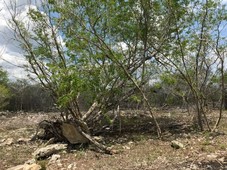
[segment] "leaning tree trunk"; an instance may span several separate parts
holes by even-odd
[[[219,111],[219,116],[212,130],[213,132],[219,125],[222,117],[223,105],[226,110],[227,108],[227,92],[225,88],[225,82],[224,67],[224,58],[223,60],[220,56],[221,64],[221,81],[220,79],[221,83],[221,101]],[[218,52],[219,54],[219,51]]]

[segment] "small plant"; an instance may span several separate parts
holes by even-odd
[[[83,150],[79,150],[81,151],[78,151],[75,155],[76,158],[81,159],[86,155],[85,151]]]
[[[211,144],[209,140],[205,140],[202,144],[203,145],[210,145]]]
[[[225,143],[221,143],[218,147],[222,150],[227,150],[227,144]]]
[[[149,156],[147,158],[149,163],[150,163],[156,160],[159,156],[157,153],[151,153],[153,154],[149,154]]]
[[[41,168],[40,170],[46,170],[46,168],[48,161],[46,160],[41,160],[36,163],[38,164],[42,167]]]

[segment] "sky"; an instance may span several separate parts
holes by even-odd
[[[8,23],[10,18],[10,14],[8,8],[7,10],[7,6],[10,7],[10,1],[14,2],[23,12],[24,13],[26,13],[26,8],[31,0],[0,0],[0,65],[3,69],[7,71],[10,79],[12,80],[21,79],[27,79],[27,77],[28,73],[22,68],[24,65],[28,65],[23,55],[23,51],[20,49],[19,45],[15,39],[14,40],[14,35],[13,31],[9,28],[9,24]]]

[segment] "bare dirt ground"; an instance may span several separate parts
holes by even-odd
[[[218,132],[199,132],[194,129],[187,113],[177,110],[157,111],[158,120],[164,133],[163,140],[157,139],[152,121],[143,114],[137,114],[139,111],[125,111],[121,120],[122,124],[120,133],[118,123],[109,129],[100,132],[96,134],[104,137],[103,143],[115,151],[115,154],[109,155],[93,151],[93,146],[82,147],[80,146],[70,146],[68,150],[60,152],[60,158],[57,162],[51,163],[49,159],[37,161],[43,168],[41,169],[58,170],[76,169],[81,170],[93,170],[97,169],[108,170],[157,170],[161,169],[172,170],[186,170],[195,169],[214,170],[227,169],[227,112],[225,112]],[[0,170],[3,170],[16,165],[25,163],[27,160],[32,159],[32,153],[38,148],[45,144],[41,141],[34,142],[28,141],[35,133],[37,123],[45,119],[52,119],[58,115],[58,113],[0,113]],[[185,146],[179,149],[174,149],[171,145],[171,140],[177,140]],[[208,118],[216,117],[217,113],[213,112]]]

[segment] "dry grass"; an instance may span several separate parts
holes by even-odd
[[[207,169],[211,168],[216,169],[227,169],[227,134],[227,117],[223,118],[219,131],[225,133],[214,133],[206,132],[200,133],[194,130],[186,113],[181,113],[178,111],[172,111],[171,117],[169,117],[168,111],[158,113],[158,120],[164,132],[164,136],[163,140],[156,139],[155,130],[150,119],[143,115],[137,116],[137,114],[125,113],[122,120],[122,133],[119,133],[119,126],[117,122],[113,127],[113,131],[110,132],[104,131],[98,133],[101,134],[106,138],[103,143],[115,150],[117,154],[108,155],[92,151],[92,146],[85,148],[76,147],[77,149],[72,147],[70,151],[60,153],[61,157],[60,161],[57,163],[48,165],[49,170],[53,169],[54,170],[65,168],[66,169],[73,169],[86,170],[90,169],[117,170],[134,170],[147,169],[145,170],[165,169],[169,170],[176,169]],[[9,167],[23,163],[32,157],[31,153],[41,144],[37,142],[32,142],[20,144],[15,141],[22,137],[29,138],[35,131],[35,125],[40,121],[51,117],[56,114],[49,113],[47,114],[32,114],[16,115],[12,117],[0,116],[0,141],[9,138],[13,138],[14,142],[12,145],[6,146],[0,146],[0,169],[5,169]],[[175,139],[184,144],[184,148],[176,150],[171,147],[171,140],[175,140]],[[44,166],[48,164],[48,159],[47,161],[38,162]],[[212,114],[210,118],[216,115],[217,114]]]

